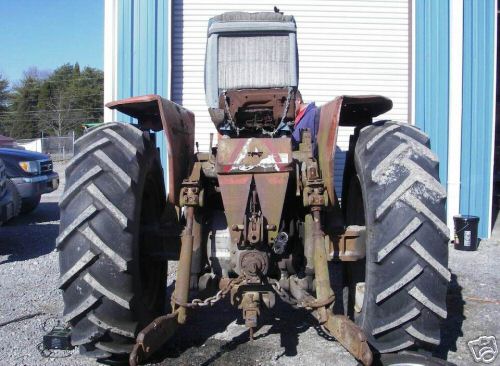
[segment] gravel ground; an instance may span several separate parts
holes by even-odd
[[[34,317],[0,326],[0,365],[99,365],[94,362],[80,356],[77,351],[59,351],[42,356],[38,348],[46,329],[50,329],[60,319],[62,312],[62,298],[57,287],[58,269],[57,254],[54,250],[59,218],[57,203],[64,185],[62,178],[61,185],[57,191],[43,197],[40,206],[32,213],[18,218],[0,228],[0,324],[29,314]],[[262,327],[257,331],[255,341],[249,342],[248,332],[240,320],[235,321],[239,313],[226,303],[219,303],[215,307],[194,313],[187,325],[179,330],[176,336],[152,363],[158,365],[355,365],[354,359],[340,346],[324,337],[307,314],[293,311],[282,305],[264,314]],[[442,344],[437,351],[438,355],[458,365],[469,365],[474,363],[466,342],[482,335],[500,336],[500,292],[497,260],[500,256],[500,242],[491,240],[482,242],[477,252],[459,252],[450,247],[450,268],[453,275],[448,297],[448,317],[444,323]],[[62,165],[57,165],[61,178]],[[500,356],[493,364],[500,364]]]

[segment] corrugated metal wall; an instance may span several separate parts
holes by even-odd
[[[431,139],[431,148],[438,155],[440,163],[439,170],[441,182],[446,187],[447,179],[448,145],[448,102],[449,94],[448,90],[449,80],[449,1],[421,0],[416,0],[415,5],[415,67],[415,124],[428,134]]]
[[[468,214],[480,216],[479,237],[489,237],[491,211],[492,159],[493,113],[493,103],[495,83],[494,77],[495,34],[496,0],[464,0],[464,7],[463,78],[462,146],[460,209],[461,214]]]
[[[449,114],[449,64],[454,61],[449,59],[449,44],[450,38],[449,27],[450,1],[415,0],[415,17],[416,21],[415,34],[416,49],[415,62],[415,123],[431,136],[431,148],[437,153],[440,160],[440,174],[441,182],[446,185],[447,180],[457,180],[457,177],[447,177],[447,161],[460,160],[460,213],[480,216],[479,237],[486,238],[490,236],[491,205],[493,112],[494,90],[495,82],[494,77],[495,36],[496,32],[495,25],[496,4],[495,0],[463,0],[462,112],[461,121],[462,136],[460,156],[448,156]]]
[[[118,99],[147,94],[158,94],[166,98],[170,98],[169,61],[170,54],[169,45],[169,36],[170,32],[169,19],[170,0],[120,0],[118,4],[117,51],[117,95]],[[156,136],[164,168],[166,180],[167,165],[167,158],[166,141],[162,132],[158,132]],[[118,115],[120,120],[131,121],[133,120],[123,115]]]
[[[274,4],[286,14],[294,15],[298,29],[299,67],[299,88],[306,101],[315,101],[319,106],[341,94],[381,94],[393,99],[394,109],[382,117],[404,121],[408,120],[409,76],[409,0],[389,0],[381,1],[359,0],[312,0],[307,2],[296,0],[278,0],[271,3],[266,0],[243,1],[219,0],[206,1],[200,0],[173,0],[172,77],[172,99],[193,111],[196,116],[196,139],[200,144],[200,149],[206,150],[208,146],[209,132],[216,133],[207,111],[204,90],[204,62],[207,26],[209,18],[226,11],[272,11]],[[338,137],[339,148],[336,161],[336,187],[340,194],[343,163],[351,129],[347,129]]]

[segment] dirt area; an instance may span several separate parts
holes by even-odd
[[[54,251],[58,228],[59,213],[57,204],[64,185],[63,180],[59,190],[43,197],[40,205],[33,213],[20,217],[0,228],[0,324],[25,316],[33,317],[0,326],[0,365],[92,365],[96,363],[79,355],[78,351],[66,352],[61,351],[42,355],[38,348],[44,333],[62,317],[62,297],[57,287],[58,271],[58,253]],[[255,333],[256,338],[253,342],[249,341],[248,332],[241,321],[235,320],[239,313],[223,301],[212,308],[196,312],[152,364],[161,365],[357,365],[356,361],[337,343],[329,339],[315,326],[312,317],[302,312],[292,311],[283,303],[263,315],[263,326]],[[448,296],[448,317],[443,324],[443,336],[441,345],[435,353],[458,365],[470,365],[475,363],[466,343],[480,336],[500,336],[500,287],[498,283],[500,278],[497,262],[500,257],[500,242],[491,240],[482,242],[477,252],[459,252],[450,247],[450,268],[453,274]],[[500,365],[500,355],[495,362]]]

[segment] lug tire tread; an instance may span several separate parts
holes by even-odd
[[[445,208],[446,192],[439,182],[437,157],[429,148],[429,138],[423,132],[408,124],[383,121],[361,130],[355,149],[354,161],[361,188],[367,231],[367,244],[365,293],[362,311],[356,321],[364,330],[371,345],[381,353],[398,351],[410,347],[431,348],[440,342],[440,319],[446,317],[446,293],[451,274],[447,268],[449,231],[445,223]]]
[[[55,243],[60,253],[59,258],[61,276],[59,284],[63,292],[64,308],[64,319],[72,326],[72,343],[79,346],[82,354],[100,359],[108,358],[122,353],[133,345],[139,325],[144,326],[158,314],[147,314],[141,304],[137,281],[139,271],[136,246],[143,186],[146,172],[159,167],[158,157],[154,144],[147,133],[143,133],[131,125],[120,123],[108,123],[90,131],[75,142],[75,156],[66,169],[66,186],[60,202],[61,214],[60,233]]]

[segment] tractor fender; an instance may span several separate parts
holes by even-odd
[[[334,160],[339,126],[360,126],[372,123],[373,118],[388,111],[392,108],[392,101],[382,96],[374,95],[348,96],[340,96],[329,102],[321,106],[319,114],[319,124],[317,137],[319,166],[328,194],[329,202],[335,202],[334,194]]]
[[[156,132],[163,130],[167,141],[168,163],[168,186],[169,190],[168,201],[175,205],[179,206],[179,197],[182,181],[189,176],[194,154],[194,137],[195,123],[194,114],[187,109],[169,100],[165,99],[158,95],[147,95],[118,100],[106,104],[107,108],[115,109],[136,119],[141,128],[150,129]]]

